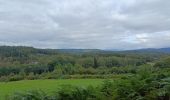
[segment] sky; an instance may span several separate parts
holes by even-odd
[[[129,49],[152,48],[157,48],[170,47],[170,0],[0,0],[0,45],[28,46],[32,46],[38,48],[68,49],[72,48],[79,49],[112,49],[125,50]]]

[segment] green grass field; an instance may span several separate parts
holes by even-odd
[[[85,87],[90,85],[94,86],[98,86],[98,85],[102,84],[103,80],[101,79],[66,79],[64,80],[28,80],[12,82],[1,82],[0,85],[0,100],[4,100],[5,96],[11,94],[15,92],[21,91],[34,90],[39,89],[47,92],[48,93],[55,91],[62,85],[68,85],[66,84],[77,86],[85,86]]]

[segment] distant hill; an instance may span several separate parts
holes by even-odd
[[[37,55],[37,54],[41,55],[48,54],[48,55],[52,54],[56,54],[59,53],[55,50],[51,49],[39,49],[31,47],[21,46],[0,46],[0,56],[3,57],[26,57],[30,55]]]
[[[162,48],[160,49],[156,49],[161,52],[170,53],[170,48]]]
[[[147,49],[143,49],[129,50],[125,51],[128,52],[143,52],[150,53],[148,52],[153,53],[170,53],[170,48],[148,48]]]
[[[51,55],[61,53],[70,53],[74,54],[87,53],[93,53],[100,52],[103,50],[95,49],[43,49],[31,47],[23,46],[0,46],[0,56],[3,57],[26,57],[30,55]]]
[[[82,53],[95,52],[99,52],[103,50],[97,49],[55,49],[59,52],[66,53]]]
[[[74,54],[91,53],[109,53],[107,54],[114,53],[152,53],[150,54],[155,53],[167,53],[165,54],[169,53],[170,55],[170,48],[161,48],[157,49],[153,48],[142,49],[130,50],[121,51],[113,50],[108,50],[92,49],[41,49],[32,47],[20,46],[0,46],[0,56],[11,57],[11,56],[14,57],[22,57],[26,56],[24,57],[31,55],[51,55],[61,53],[70,53]]]

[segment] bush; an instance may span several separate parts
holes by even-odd
[[[34,75],[34,73],[29,73],[29,75],[25,77],[27,78],[25,79],[32,80],[39,79],[39,76],[38,75]]]
[[[103,96],[103,98],[105,98],[107,100],[113,100],[114,96],[114,90],[115,92],[114,87],[114,83],[110,80],[105,80],[102,85],[100,90]]]
[[[143,74],[136,75],[132,77],[128,77],[130,78],[124,80],[120,80],[115,87],[115,93],[117,93],[116,98],[114,99],[119,100],[169,100],[170,96],[170,90],[168,88],[170,85],[170,79],[166,77],[169,77],[161,74],[153,75],[150,72],[150,74],[146,71],[147,78],[146,76],[142,76],[146,73],[144,71]]]
[[[40,90],[36,90],[32,91],[28,91],[23,93],[23,92],[14,93],[13,95],[7,97],[6,100],[51,100],[53,99],[49,99],[51,98],[44,92]]]
[[[100,98],[101,97],[102,97],[100,93],[99,88],[95,88],[91,86],[90,86],[86,88],[80,87],[76,87],[68,85],[63,85],[59,91],[55,93],[57,94],[55,96],[56,100],[105,100]]]
[[[8,81],[8,77],[6,76],[1,76],[0,79],[1,82],[7,82]]]
[[[24,77],[20,75],[16,75],[9,77],[9,79],[7,80],[11,81],[15,81],[24,80]]]

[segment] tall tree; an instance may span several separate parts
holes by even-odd
[[[94,59],[94,66],[92,67],[97,68],[98,68],[99,65],[98,64],[97,58],[95,56]]]

